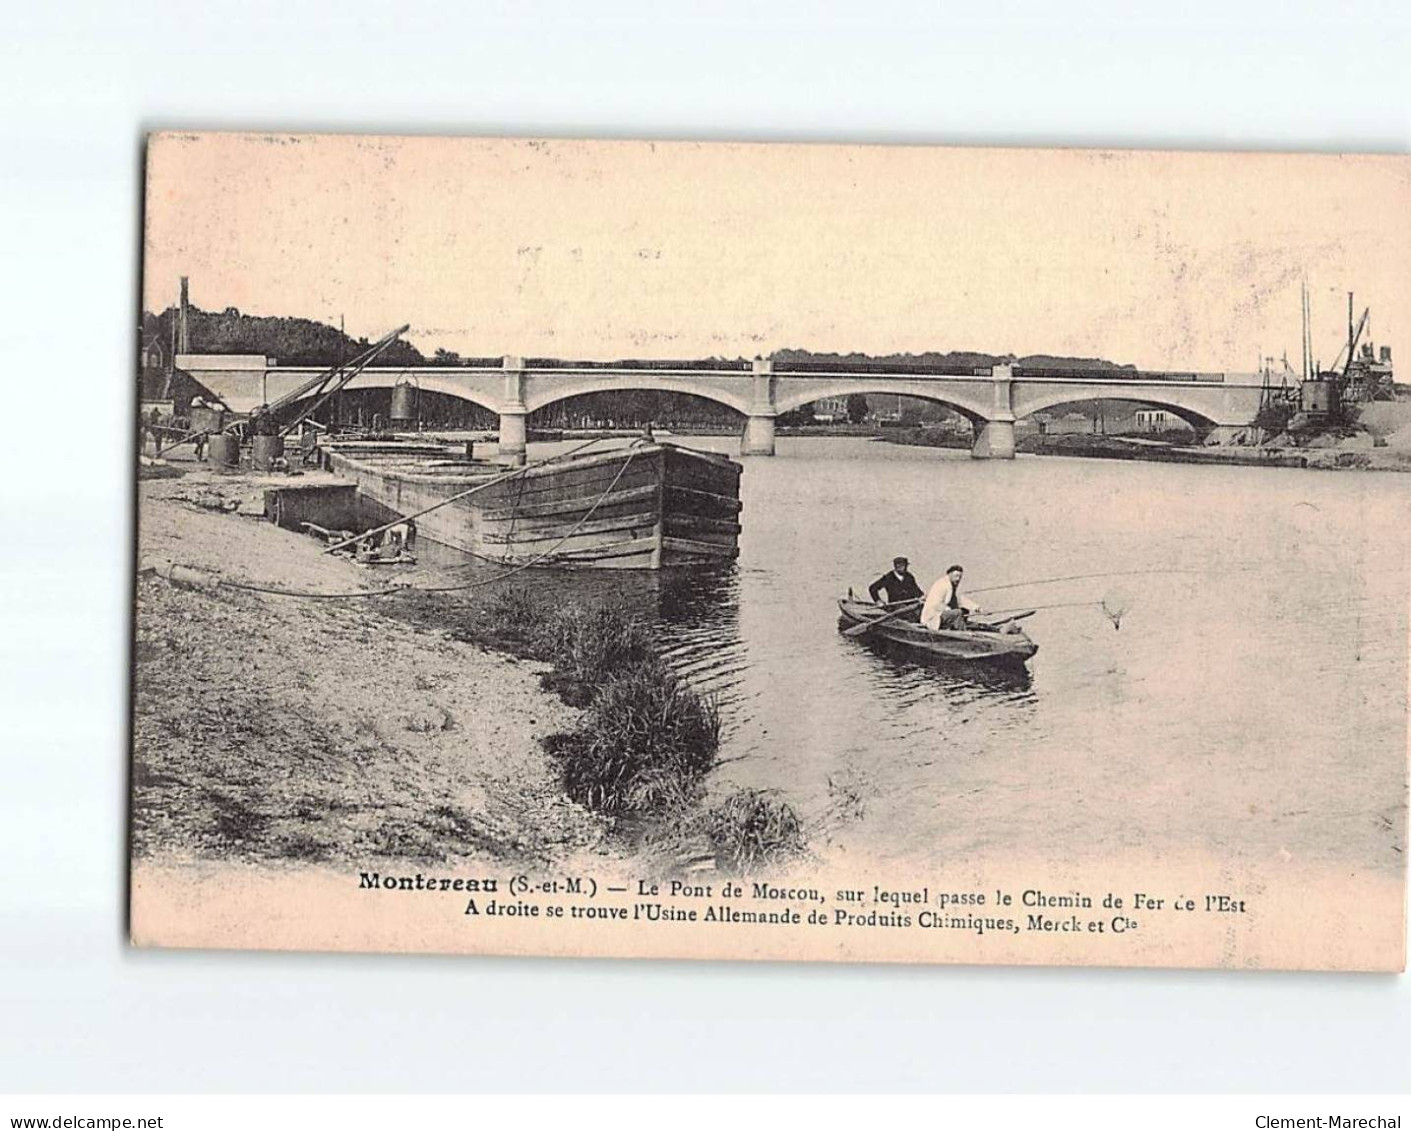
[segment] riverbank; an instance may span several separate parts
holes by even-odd
[[[317,543],[256,518],[263,479],[248,475],[222,476],[191,464],[185,476],[139,482],[139,547],[133,705],[132,848],[135,857],[157,863],[205,860],[357,866],[415,863],[509,862],[547,865],[580,856],[615,856],[606,820],[566,797],[541,740],[572,729],[581,713],[538,685],[549,665],[482,648],[425,622],[415,625],[389,614],[374,600],[309,601],[232,590],[179,588],[149,571],[168,559],[237,580],[327,592],[367,590],[387,580],[354,564],[323,555]]]
[[[1143,438],[1081,433],[1075,434],[1021,436],[1015,449],[1022,454],[1169,463],[1298,468],[1321,470],[1362,470],[1411,472],[1411,451],[1401,447],[1375,447],[1371,439],[1303,447],[1265,445],[1257,446],[1215,445],[1204,447]],[[935,447],[960,450],[971,448],[970,439],[953,433],[924,429],[888,429],[877,438],[884,442],[912,446]]]
[[[522,581],[456,595],[418,590],[434,577],[398,568],[376,572],[324,553],[319,543],[263,521],[263,491],[291,483],[285,476],[224,475],[190,462],[142,467],[135,665],[133,850],[137,857],[333,864],[499,862],[546,868],[581,853],[631,857],[648,872],[746,871],[787,862],[805,851],[801,821],[774,790],[743,789],[708,799],[706,777],[717,765],[720,724],[715,702],[686,685],[660,656],[648,622],[622,603],[567,600]],[[359,598],[396,578],[410,587],[392,596]],[[316,472],[296,481],[303,487],[338,479]],[[275,589],[337,597],[281,596]]]

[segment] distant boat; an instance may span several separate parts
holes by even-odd
[[[724,456],[658,442],[640,442],[630,447],[545,461],[511,476],[504,466],[456,457],[452,449],[424,444],[357,441],[328,443],[322,450],[326,467],[356,484],[359,494],[397,515],[414,517],[419,535],[483,559],[509,564],[539,564],[568,567],[652,570],[730,562],[738,556],[740,464]],[[420,515],[425,509],[459,495],[467,495]]]
[[[1010,629],[934,630],[917,623],[896,617],[887,620],[861,636],[882,639],[912,651],[950,660],[1016,664],[1022,664],[1037,652],[1037,645],[1014,625]],[[871,602],[850,597],[838,600],[840,614],[839,629],[858,628],[870,621],[879,620],[886,616],[886,611]]]

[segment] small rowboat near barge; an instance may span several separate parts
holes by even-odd
[[[425,444],[356,441],[329,443],[322,448],[322,461],[331,471],[356,484],[359,494],[397,515],[414,517],[419,536],[493,562],[581,568],[659,569],[731,562],[738,555],[740,465],[727,457],[660,442],[640,441],[629,447],[546,460],[512,475],[504,466],[457,456],[453,449]]]
[[[980,662],[1021,665],[1037,652],[1037,645],[1014,624],[1001,628],[980,627],[979,622],[970,631],[933,630],[899,617],[883,620],[888,613],[871,602],[850,597],[839,600],[840,629],[856,629],[872,621],[881,622],[862,636],[882,639],[915,652],[953,661]]]

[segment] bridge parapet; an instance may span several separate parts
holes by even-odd
[[[839,361],[841,362],[773,362],[773,370],[779,374],[827,376],[831,375],[922,378],[929,377],[989,377],[993,371],[993,366],[936,365],[900,363]]]
[[[1015,377],[1027,380],[1089,380],[1188,382],[1224,382],[1228,376],[1225,372],[1175,371],[1148,371],[1122,367],[1078,367],[1013,365],[1012,370]]]

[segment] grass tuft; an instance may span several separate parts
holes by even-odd
[[[547,613],[547,606],[530,588],[522,586],[511,586],[495,592],[480,613],[481,622],[502,639],[518,639],[527,643]]]
[[[556,737],[550,749],[560,760],[564,787],[569,796],[595,811],[612,814],[658,812],[694,794],[704,774],[714,765],[719,741],[719,718],[715,703],[684,685],[658,660],[652,658],[617,673],[600,685],[576,730]]]
[[[745,873],[777,866],[801,855],[805,849],[805,839],[802,823],[794,810],[777,792],[741,788],[705,811],[705,836],[715,853],[717,868],[726,872]]]
[[[530,641],[534,655],[554,664],[554,677],[549,681],[571,704],[581,706],[591,701],[595,690],[616,674],[656,659],[649,627],[619,606],[606,604],[587,605],[567,604],[541,619],[534,629]]]

